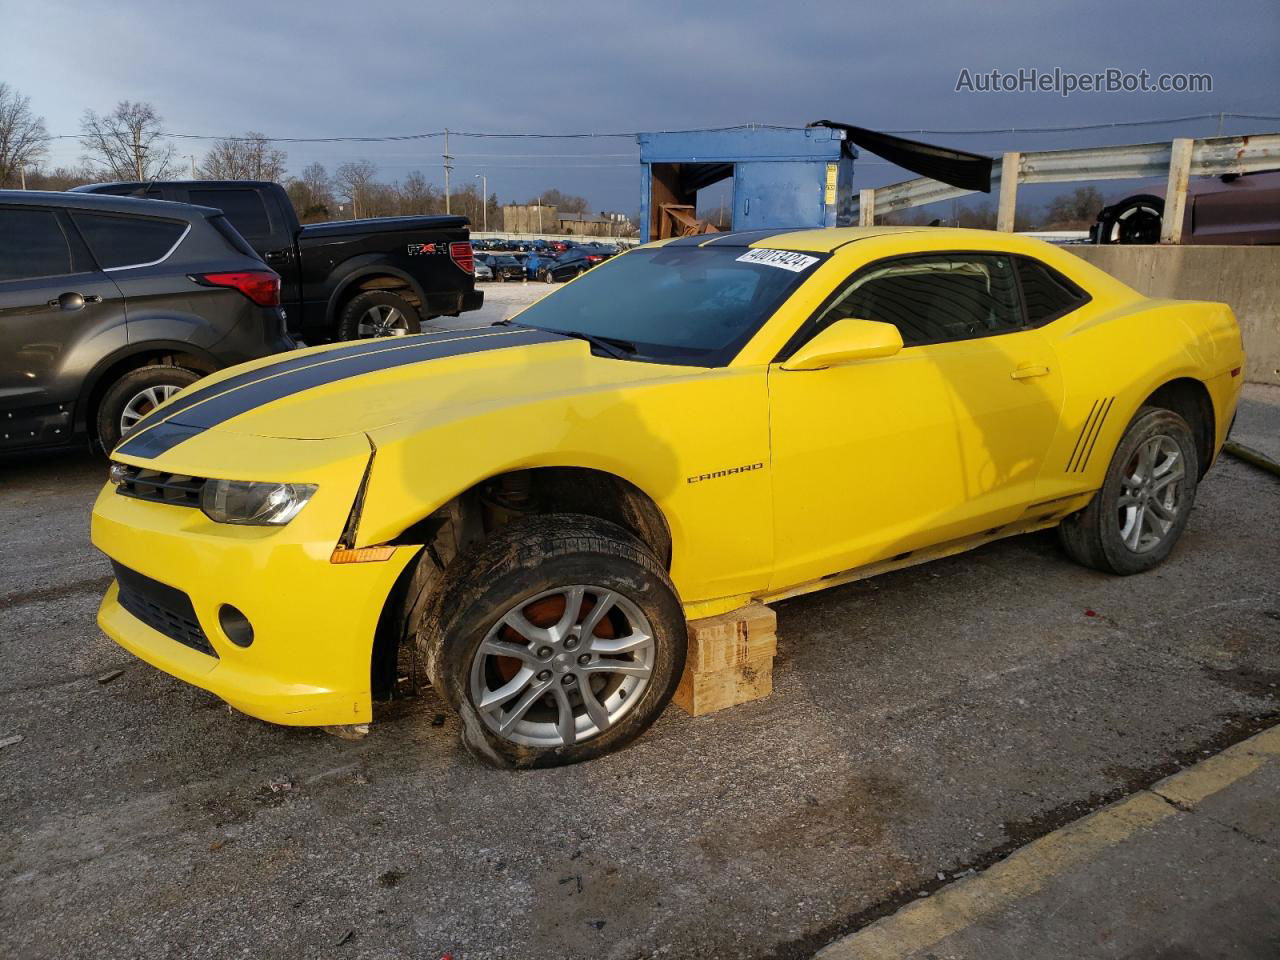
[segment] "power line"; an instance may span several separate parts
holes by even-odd
[[[732,126],[622,132],[583,132],[561,133],[469,131],[444,130],[410,134],[374,136],[295,137],[253,137],[180,133],[165,133],[168,138],[192,140],[225,140],[235,142],[253,142],[259,139],[274,143],[368,143],[414,141],[450,136],[483,139],[512,139],[549,140],[633,138],[642,133],[710,133],[757,129],[770,130],[802,130],[806,127],[751,123]],[[1205,120],[1232,119],[1280,121],[1280,115],[1215,112],[1164,118],[1068,125],[991,127],[987,128],[914,128],[890,129],[882,132],[897,134],[965,135],[1073,132],[1171,124]],[[49,135],[44,140],[80,139],[78,134]]]

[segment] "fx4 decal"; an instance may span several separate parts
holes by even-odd
[[[411,243],[407,245],[407,252],[409,256],[427,255],[436,254],[442,254],[446,252],[446,245],[434,243]]]

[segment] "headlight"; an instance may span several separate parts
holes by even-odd
[[[219,523],[254,525],[284,525],[294,518],[314,494],[317,488],[315,484],[231,481],[209,479],[204,485],[201,497],[201,509],[211,519]]]

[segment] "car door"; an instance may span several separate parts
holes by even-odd
[[[790,346],[792,351],[831,322],[847,317],[893,323],[901,332],[905,347],[894,356],[809,371],[787,371],[783,362],[770,367],[771,431],[776,527],[774,590],[980,532],[1013,521],[1034,500],[1037,475],[1056,428],[1062,400],[1062,382],[1047,339],[1025,324],[1010,258],[994,254],[946,253],[893,258],[863,267],[837,288]]]
[[[34,206],[0,205],[0,450],[63,441],[69,436],[83,379],[97,360],[127,343],[124,302],[114,282],[93,263],[62,211]]]

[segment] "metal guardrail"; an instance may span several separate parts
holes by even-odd
[[[1103,147],[1005,154],[992,162],[992,184],[1001,184],[1001,219],[1012,225],[1012,204],[1005,201],[1011,193],[1003,182],[1005,170],[1016,163],[1017,184],[1161,177],[1170,175],[1176,164],[1186,164],[1181,176],[1214,176],[1249,173],[1280,168],[1280,133],[1262,134]],[[860,224],[870,222],[872,216],[960,197],[973,193],[925,177],[860,192],[857,208]]]

